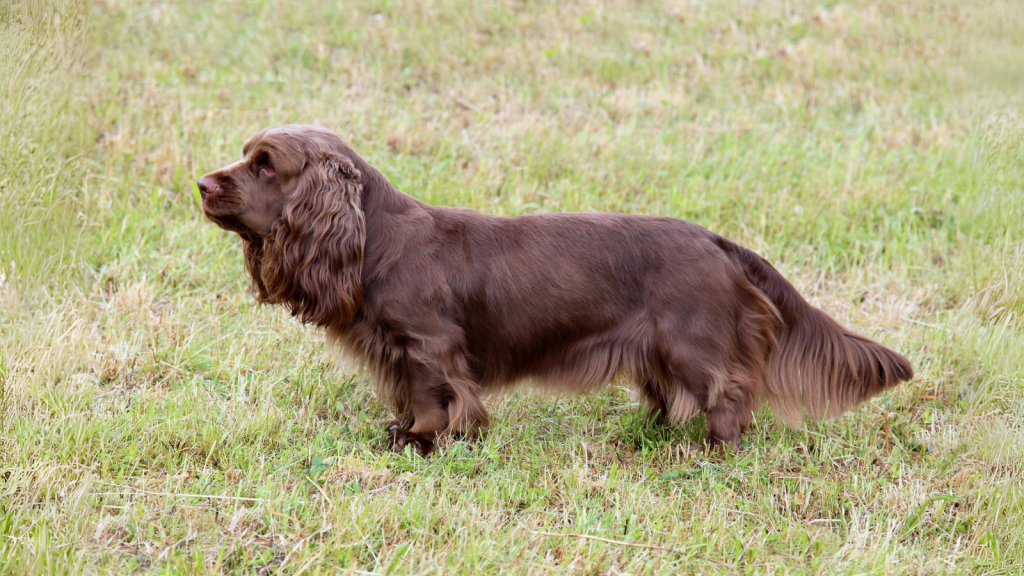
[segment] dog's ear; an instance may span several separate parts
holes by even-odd
[[[361,203],[361,173],[348,157],[332,152],[323,152],[320,158],[307,164],[300,175],[297,188],[262,246],[252,249],[261,253],[253,256],[260,261],[253,279],[258,298],[261,302],[286,304],[303,323],[338,326],[349,322],[356,313],[362,301],[361,273],[365,240],[365,226]]]

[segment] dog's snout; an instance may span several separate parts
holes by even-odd
[[[206,199],[209,194],[216,192],[219,188],[216,183],[214,183],[212,179],[204,176],[198,181],[197,185],[202,199]]]

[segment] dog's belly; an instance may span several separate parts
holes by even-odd
[[[533,381],[542,387],[574,391],[581,391],[602,385],[624,372],[636,372],[639,359],[644,358],[651,344],[656,323],[641,309],[596,323],[593,317],[576,317],[567,314],[559,318],[522,318],[487,334],[466,334],[471,368],[484,389],[498,389],[524,381]]]

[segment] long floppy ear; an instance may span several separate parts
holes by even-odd
[[[324,152],[318,162],[307,165],[302,172],[296,191],[261,246],[246,246],[247,262],[252,249],[256,269],[251,268],[259,301],[286,304],[303,323],[312,323],[321,326],[346,324],[353,318],[362,302],[361,270],[363,261],[365,238],[365,226],[360,197],[362,186],[360,182],[361,174],[349,158],[332,152]]]

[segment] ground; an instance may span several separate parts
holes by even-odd
[[[0,573],[703,574],[1019,574],[1024,568],[1024,149],[1024,8],[1017,2],[768,0],[761,2],[549,2],[248,0],[244,2],[41,0],[0,5]],[[333,128],[404,191],[425,201],[507,215],[570,210],[642,213],[689,219],[765,254],[810,298],[841,322],[902,352],[915,363],[917,378],[834,421],[788,428],[764,410],[738,450],[727,457],[698,456],[679,449],[704,433],[700,418],[681,430],[648,423],[621,385],[587,397],[555,398],[524,390],[488,400],[495,422],[483,440],[449,443],[430,459],[383,450],[388,413],[361,375],[335,361],[319,333],[250,297],[238,239],[205,220],[197,207],[196,177],[239,157],[244,139],[266,124],[319,123]]]

